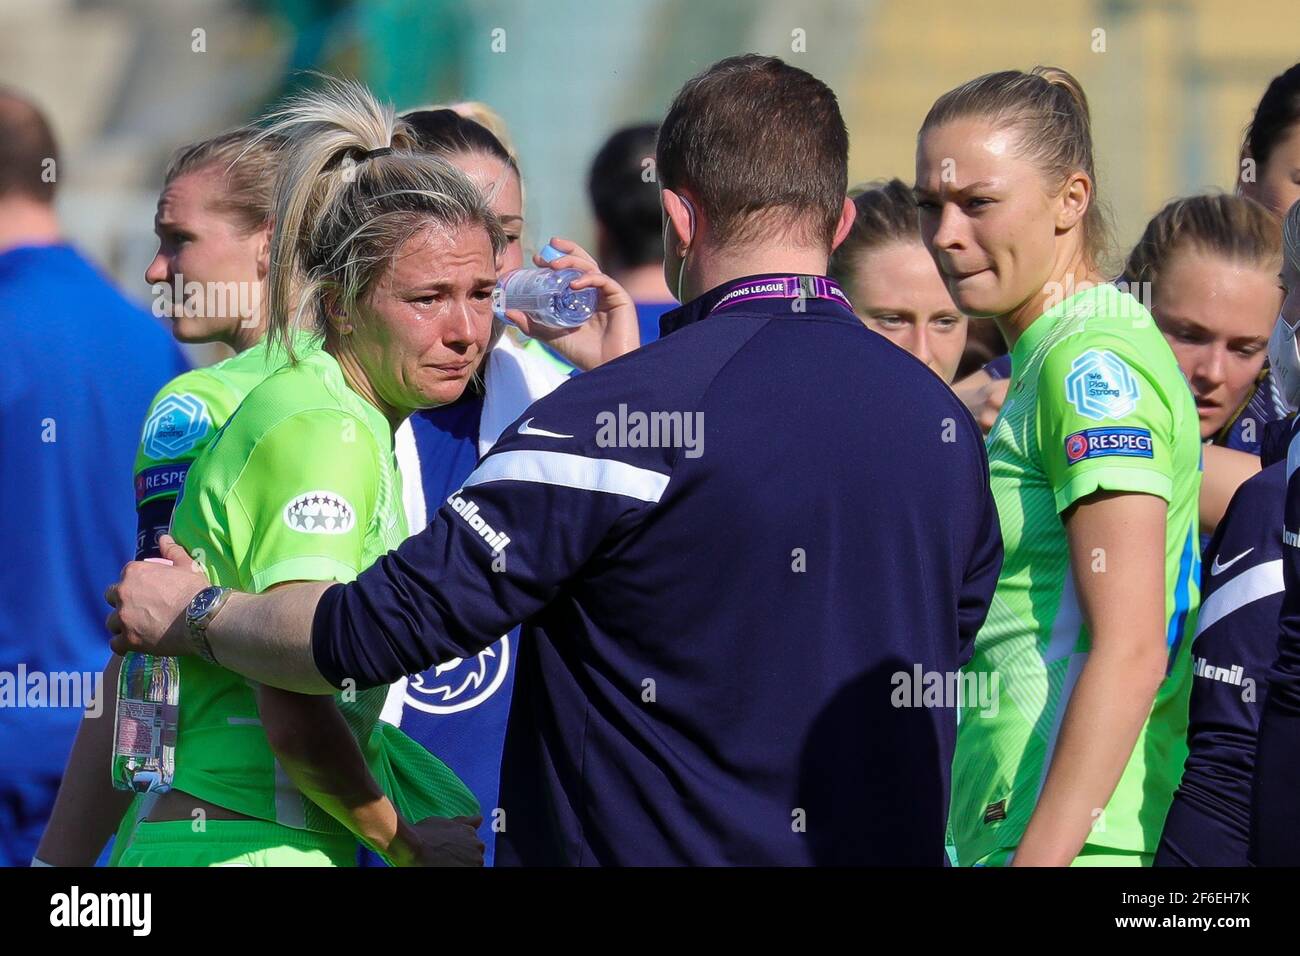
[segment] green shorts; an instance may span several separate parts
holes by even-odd
[[[1085,845],[1072,863],[1070,867],[1152,867],[1154,853],[1138,851],[1129,851],[1089,845]],[[973,866],[1002,867],[1009,866],[1016,847],[997,849],[976,862]]]
[[[207,821],[203,832],[194,832],[191,821],[138,822],[126,845],[111,865],[123,867],[206,867],[210,866],[349,867],[356,866],[358,843],[350,834],[334,835],[294,829],[265,821]]]
[[[133,799],[122,819],[115,834],[110,857],[107,863],[108,868],[119,866],[122,853],[130,843],[135,831],[158,798],[159,794],[137,794]]]

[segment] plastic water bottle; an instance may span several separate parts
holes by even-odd
[[[598,296],[596,289],[572,290],[569,285],[584,273],[571,269],[554,270],[546,268],[512,270],[500,278],[493,294],[493,310],[503,320],[508,309],[522,311],[541,324],[556,328],[569,328],[583,325],[596,311]],[[550,262],[566,255],[547,243],[539,253],[545,261]]]
[[[115,788],[140,793],[165,792],[171,789],[175,770],[175,752],[180,682],[179,662],[174,659],[129,652],[123,659],[119,673],[117,706],[115,715],[112,777]]]

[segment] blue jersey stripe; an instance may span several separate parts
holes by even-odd
[[[1200,562],[1198,549],[1195,540],[1196,536],[1194,531],[1189,531],[1180,561],[1179,573],[1175,589],[1175,606],[1169,622],[1167,637],[1167,645],[1170,649],[1167,673],[1172,671],[1184,635],[1187,616],[1190,610],[1191,598],[1191,583],[1195,574],[1199,579]]]

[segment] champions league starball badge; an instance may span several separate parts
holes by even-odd
[[[285,505],[282,513],[285,524],[294,531],[311,534],[325,534],[336,535],[345,534],[352,530],[356,521],[356,510],[347,499],[337,493],[322,490],[309,492],[296,496]]]

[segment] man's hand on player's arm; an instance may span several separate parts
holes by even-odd
[[[331,582],[313,582],[294,585],[261,595],[234,594],[220,610],[206,631],[213,655],[222,666],[267,685],[308,694],[332,694],[337,690],[319,674],[311,652],[311,629],[317,602]],[[106,590],[104,599],[115,609],[106,621],[113,650],[121,655],[133,651],[163,656],[184,656],[197,654],[185,625],[185,611],[193,597],[209,583],[201,567],[168,535],[159,540],[162,558],[172,563],[132,562],[124,567],[121,579]]]

